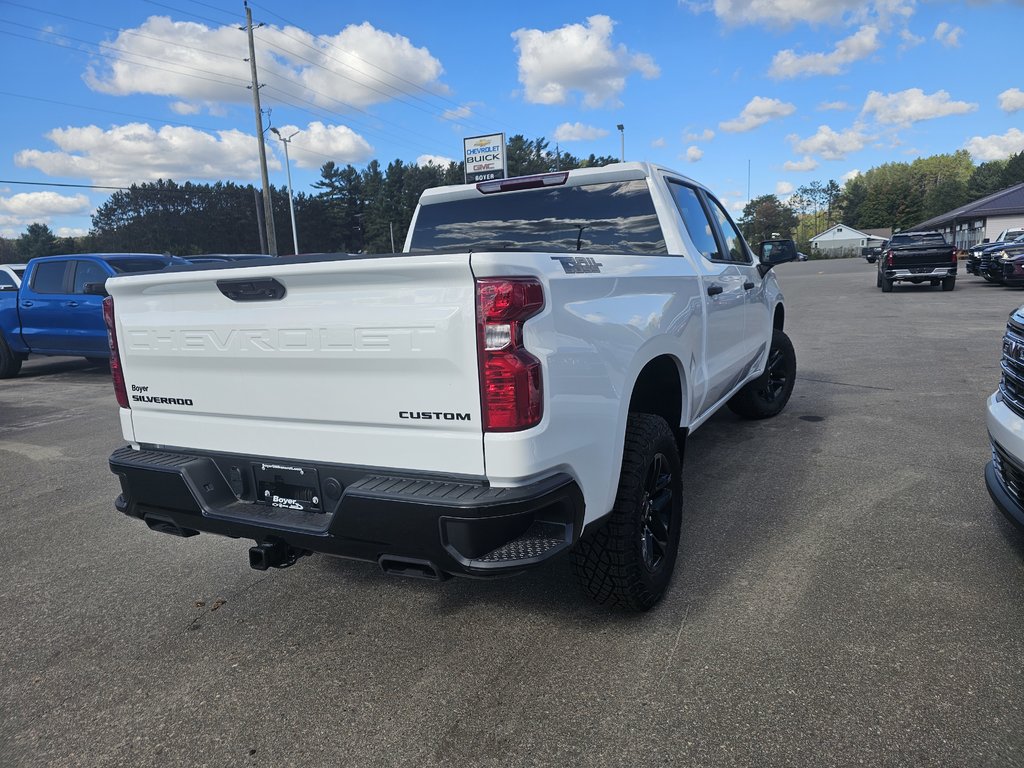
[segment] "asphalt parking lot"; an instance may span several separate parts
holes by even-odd
[[[640,616],[609,612],[586,601],[564,559],[526,576],[494,582],[452,580],[439,585],[385,577],[372,565],[313,557],[286,571],[250,571],[246,543],[206,535],[184,540],[158,534],[112,510],[118,486],[105,461],[122,442],[108,372],[73,359],[33,359],[17,379],[0,382],[0,490],[5,524],[0,542],[0,766],[31,766],[1020,766],[1024,760],[1024,536],[1006,523],[987,497],[982,470],[989,457],[983,404],[996,385],[1004,320],[1024,295],[962,274],[955,292],[901,284],[889,295],[875,287],[874,267],[859,259],[783,265],[780,271],[800,373],[792,401],[780,418],[751,424],[721,412],[689,439],[685,461],[685,523],[681,558],[671,590],[659,608]]]

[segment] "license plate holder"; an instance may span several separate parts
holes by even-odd
[[[263,462],[252,464],[256,502],[285,510],[308,512],[323,512],[323,498],[320,490],[318,474],[315,468],[297,465],[276,464]]]

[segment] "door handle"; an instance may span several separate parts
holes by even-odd
[[[754,288],[756,283],[749,281],[745,282],[743,286],[745,290],[750,290]]]
[[[21,306],[24,307],[29,307],[33,306],[33,302],[31,301],[27,301],[27,300],[21,302]]]
[[[714,296],[723,293],[723,287],[717,284],[713,284],[707,288],[707,294],[710,296]]]
[[[67,307],[71,307],[71,308],[80,306],[78,305],[80,304],[76,301],[69,301],[64,305]]]

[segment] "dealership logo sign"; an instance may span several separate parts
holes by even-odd
[[[465,177],[466,183],[474,183],[507,178],[506,163],[506,150],[504,133],[464,138]]]

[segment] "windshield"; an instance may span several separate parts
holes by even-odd
[[[666,254],[667,248],[647,185],[644,180],[538,189],[460,199],[420,206],[409,252],[509,250],[577,253]]]

